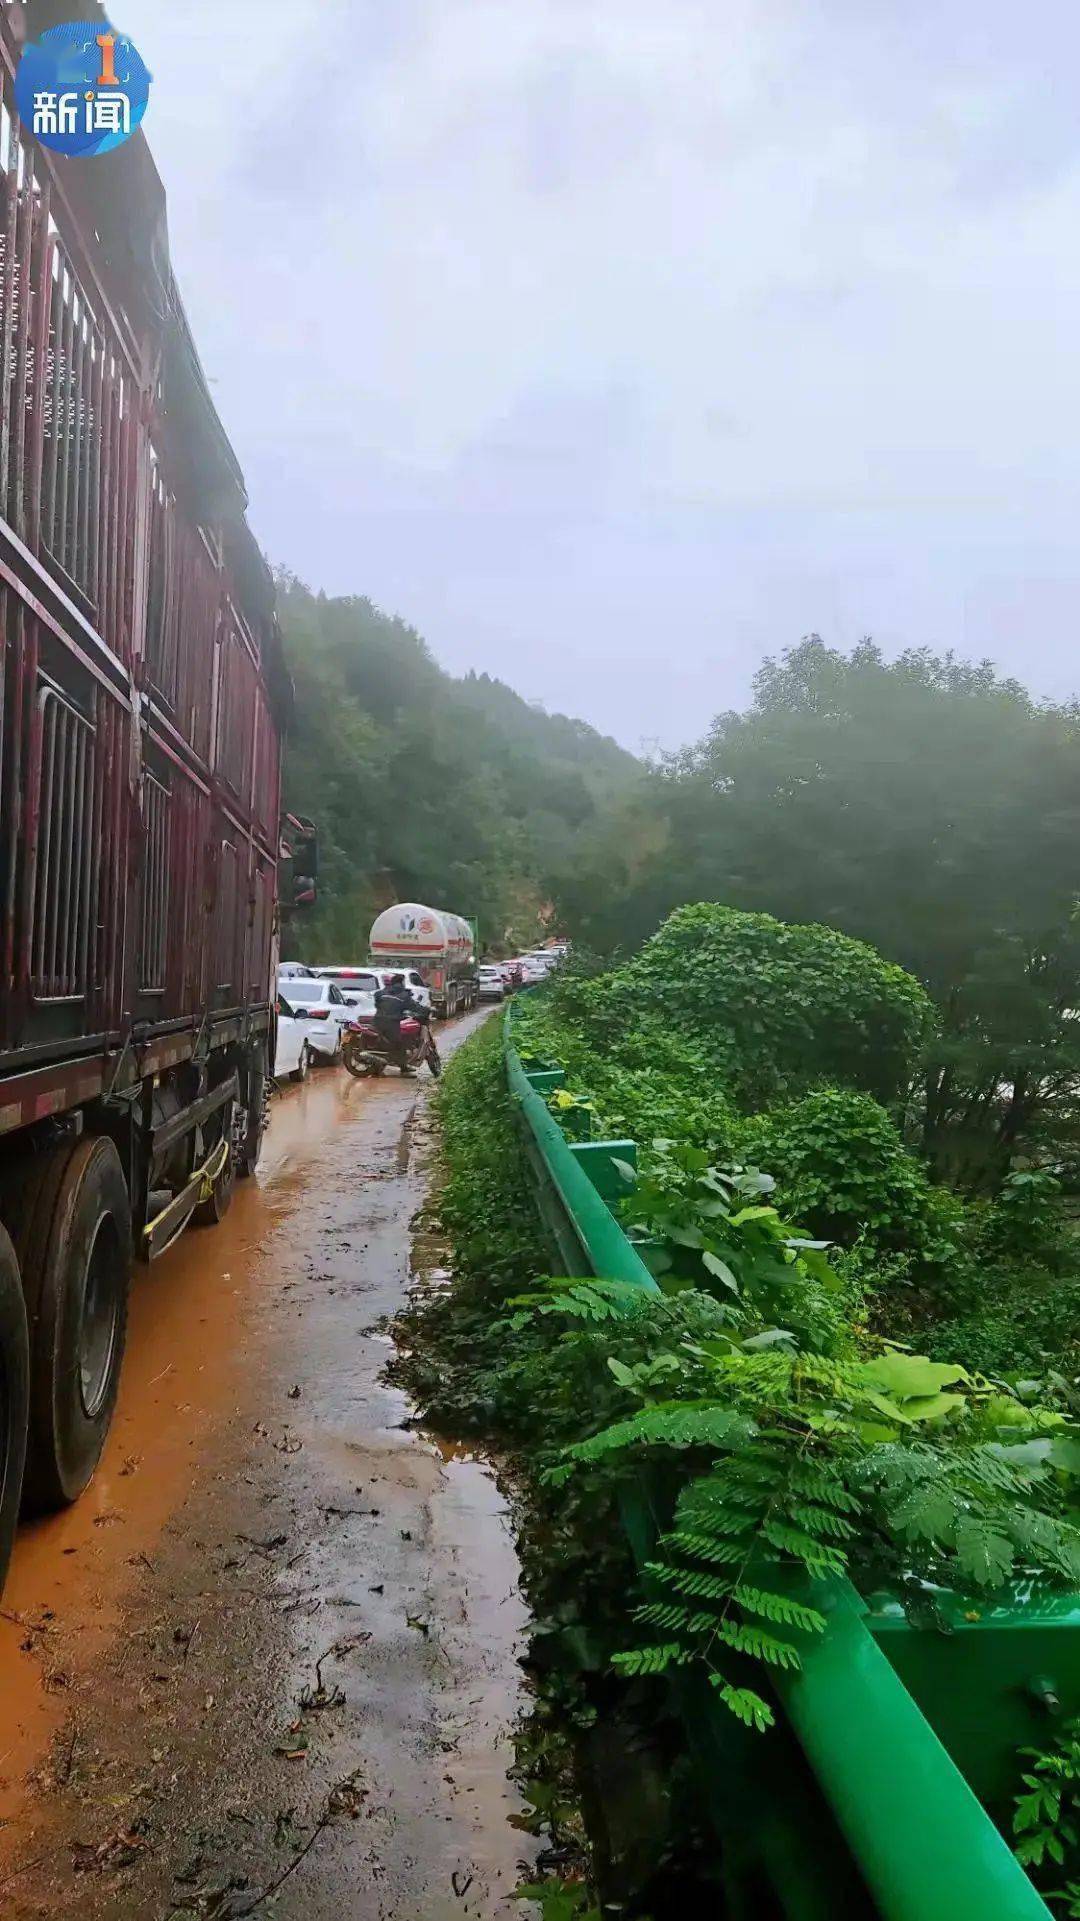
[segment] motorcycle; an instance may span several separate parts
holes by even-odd
[[[389,1065],[401,1065],[385,1035],[372,1024],[362,1021],[346,1026],[343,1043],[343,1064],[355,1078],[380,1077]],[[440,1075],[442,1062],[427,1021],[403,1019],[399,1029],[405,1052],[405,1067],[415,1068],[424,1062],[435,1079]]]

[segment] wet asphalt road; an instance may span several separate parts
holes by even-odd
[[[354,1083],[342,1070],[326,1070],[277,1098],[263,1164],[217,1230],[191,1232],[137,1283],[121,1401],[106,1457],[90,1491],[73,1511],[22,1530],[0,1622],[0,1913],[13,1921],[76,1913],[86,1921],[149,1921],[165,1916],[264,1914],[295,1921],[429,1921],[528,1914],[509,1898],[534,1844],[514,1823],[521,1804],[507,1777],[524,1615],[507,1515],[490,1468],[414,1430],[403,1396],[384,1382],[391,1324],[415,1266],[439,1260],[411,1226],[425,1196],[432,1145],[425,1082]],[[475,1016],[440,1033],[444,1053],[477,1023]]]

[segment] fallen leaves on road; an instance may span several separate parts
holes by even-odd
[[[77,1873],[100,1872],[129,1867],[148,1849],[149,1843],[136,1827],[119,1828],[96,1845],[89,1843],[75,1843],[72,1850],[73,1864]]]

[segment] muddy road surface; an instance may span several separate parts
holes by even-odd
[[[92,1921],[256,1914],[301,1921],[432,1921],[527,1914],[510,1896],[532,1851],[508,1777],[524,1618],[508,1518],[489,1466],[442,1447],[410,1425],[405,1399],[384,1381],[391,1322],[410,1284],[413,1220],[425,1196],[432,1146],[426,1081],[353,1082],[342,1070],[324,1070],[276,1098],[263,1164],[217,1230],[191,1231],[153,1269],[138,1273],[120,1405],[103,1465],[86,1497],[65,1515],[23,1527],[0,1618],[0,1915],[15,1920],[70,1914]],[[476,1016],[441,1032],[444,1052],[476,1025]]]

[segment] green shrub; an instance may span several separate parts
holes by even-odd
[[[1006,1177],[999,1194],[986,1211],[980,1239],[981,1250],[988,1259],[1042,1266],[1053,1272],[1059,1270],[1075,1252],[1065,1231],[1061,1206],[1061,1182],[1056,1173],[1048,1167],[1014,1171]]]
[[[896,1125],[884,1108],[869,1095],[825,1087],[749,1121],[743,1137],[743,1152],[774,1172],[786,1207],[819,1234],[851,1246],[859,1237],[870,1250],[910,1252],[921,1264],[954,1264],[966,1258],[967,1222],[963,1202],[947,1191],[933,1187],[921,1162],[906,1149]]]
[[[682,1024],[696,1036],[743,1105],[755,1110],[826,1079],[863,1089],[885,1102],[894,1099],[907,1082],[933,1022],[931,1002],[919,983],[868,945],[823,926],[791,926],[764,914],[746,914],[716,903],[699,903],[675,911],[633,960],[603,982],[584,983],[581,992],[594,1017],[610,996],[635,1020],[662,1007],[669,1026]]]
[[[1074,1376],[1080,1368],[1080,1278],[1050,1280],[1044,1273],[1012,1270],[983,1273],[980,1282],[981,1302],[927,1327],[923,1339],[933,1357],[962,1353],[969,1368],[992,1375],[1008,1377],[1039,1376],[1049,1369],[1063,1369]]]

